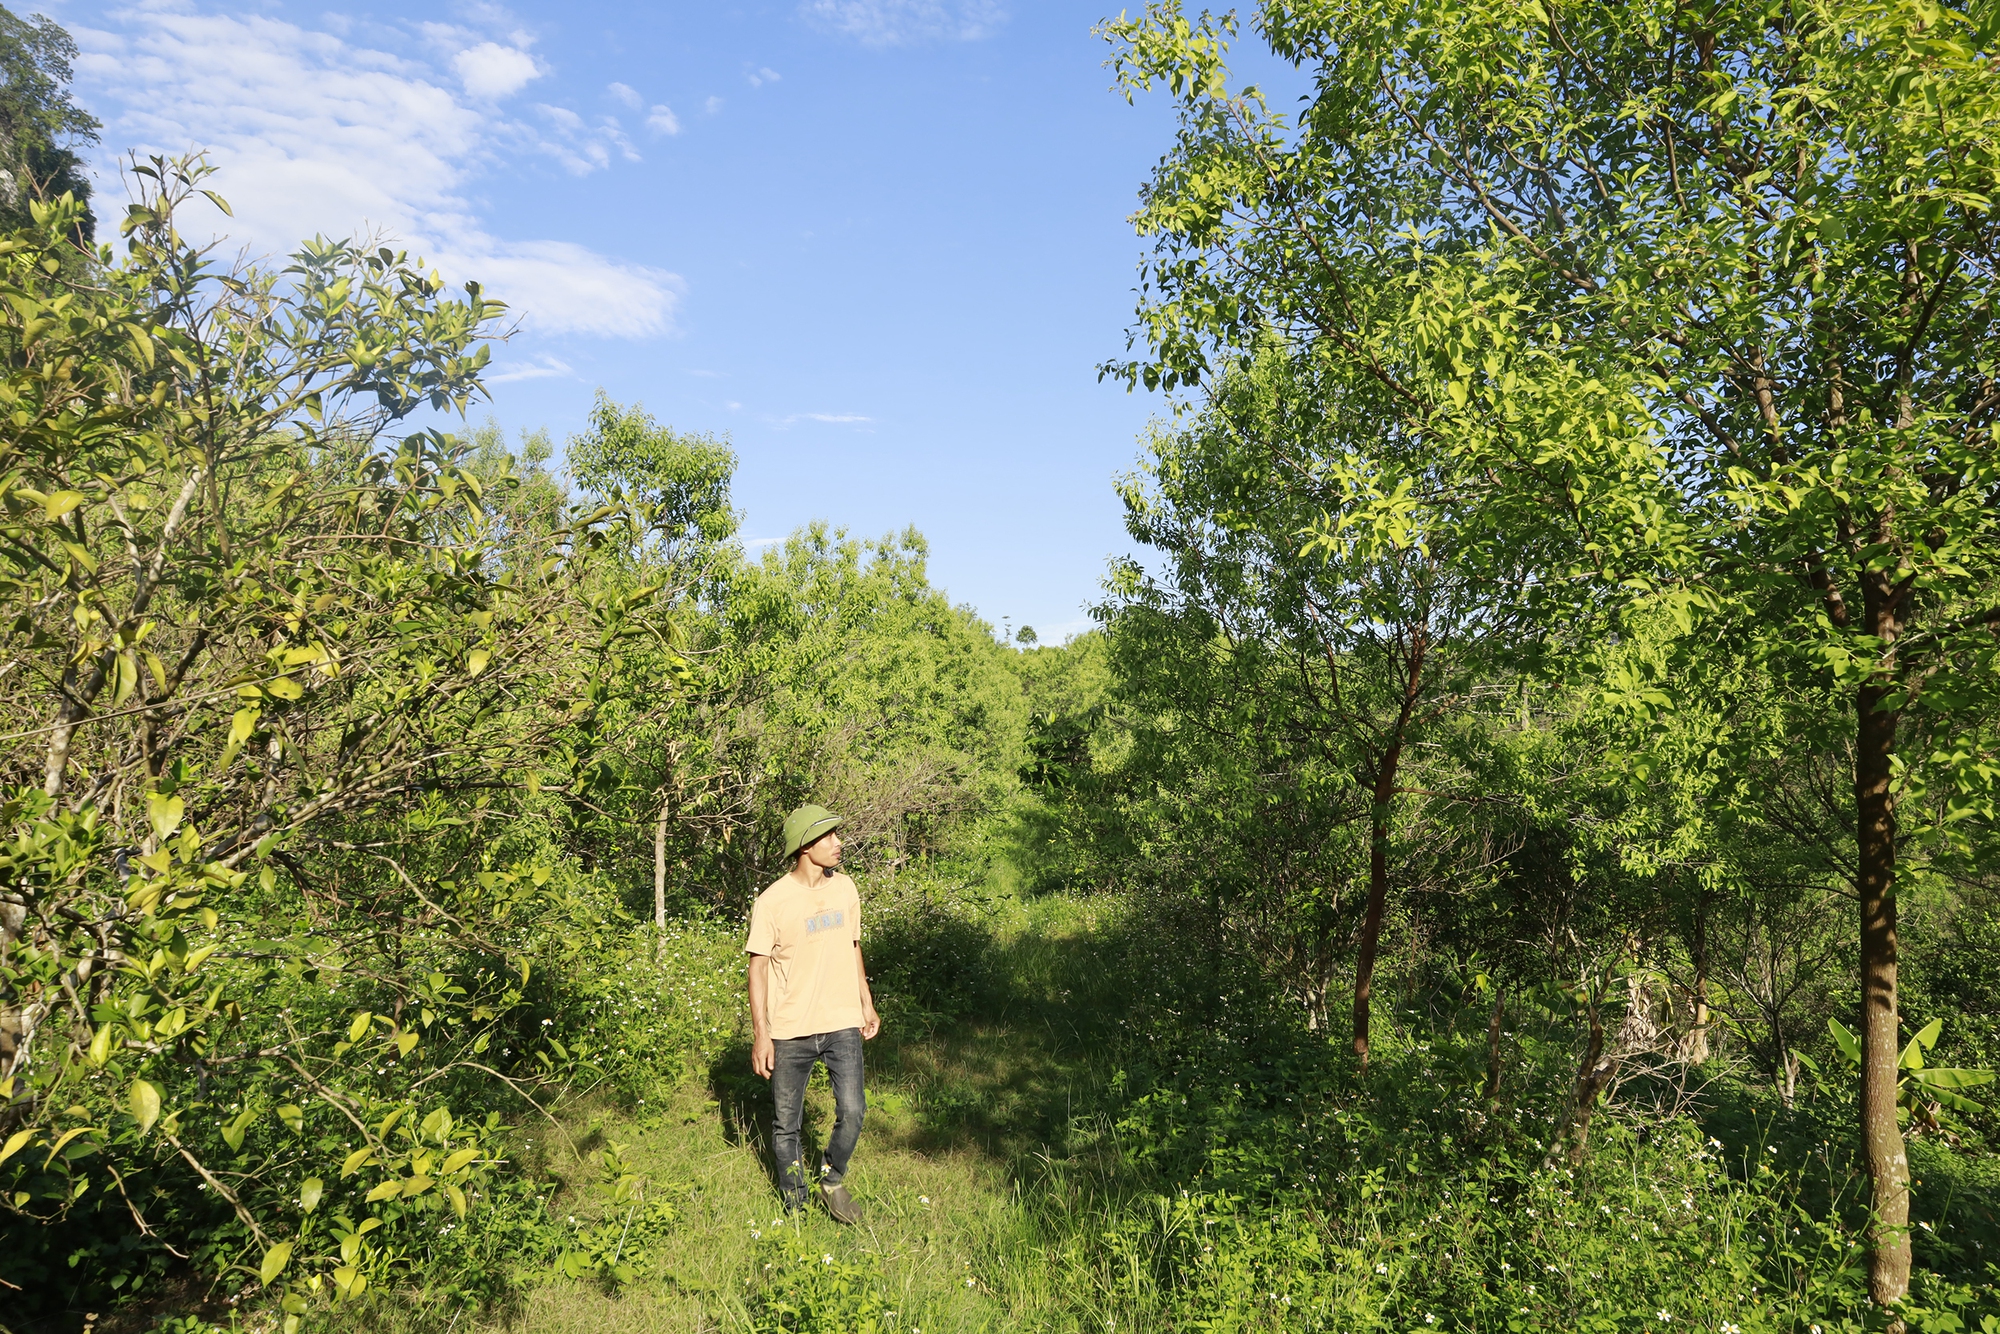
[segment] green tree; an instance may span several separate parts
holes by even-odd
[[[74,239],[86,246],[94,239],[95,221],[87,206],[92,189],[76,146],[97,142],[100,123],[72,101],[68,88],[77,47],[67,31],[42,14],[25,20],[0,6],[0,229],[11,230],[28,224],[30,201],[50,201],[68,194],[84,207],[72,223]]]
[[[1862,1147],[1874,1185],[1870,1291],[1885,1304],[1907,1291],[1909,1172],[1896,1119],[1898,858],[1991,821],[1997,561],[1991,341],[1995,95],[1991,16],[1921,3],[1685,6],[1330,2],[1262,5],[1255,18],[1278,55],[1308,70],[1315,86],[1293,121],[1270,114],[1254,92],[1231,92],[1221,61],[1229,25],[1189,21],[1172,5],[1112,28],[1131,84],[1170,84],[1183,102],[1183,134],[1148,189],[1140,221],[1162,241],[1140,325],[1152,352],[1125,372],[1149,383],[1191,383],[1277,326],[1304,348],[1378,378],[1460,459],[1488,426],[1515,436],[1493,474],[1561,514],[1578,499],[1550,470],[1587,438],[1657,437],[1677,495],[1661,500],[1655,475],[1595,471],[1661,539],[1651,562],[1594,551],[1583,569],[1549,568],[1545,579],[1635,580],[1686,615],[1701,608],[1839,685],[1852,753],[1852,823],[1863,1007]],[[1533,432],[1508,432],[1560,365],[1612,390],[1630,406],[1593,414],[1573,404]],[[1450,335],[1439,337],[1423,307],[1459,292]]]

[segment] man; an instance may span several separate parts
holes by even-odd
[[[843,1225],[858,1222],[861,1213],[842,1183],[861,1129],[865,1106],[862,1044],[881,1028],[865,973],[860,937],[860,905],[855,882],[836,870],[841,856],[840,819],[819,805],[806,805],[793,812],[784,823],[785,855],[791,869],[759,895],[753,908],[748,938],[748,993],[754,1033],[752,1070],[771,1081],[774,1104],[773,1149],[786,1211],[802,1210],[808,1196],[800,1143],[805,1090],[815,1063],[825,1064],[834,1093],[837,1116],[822,1166],[823,1197],[830,1215]]]

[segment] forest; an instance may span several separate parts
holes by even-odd
[[[1178,127],[1135,201],[1139,304],[1101,372],[1160,405],[1119,493],[1137,556],[1106,569],[1091,630],[1058,645],[1001,633],[930,580],[920,531],[856,537],[833,517],[754,553],[739,536],[731,442],[604,395],[566,441],[486,417],[482,377],[511,320],[505,292],[453,285],[393,241],[314,239],[277,264],[227,261],[208,158],[135,158],[122,214],[92,199],[81,156],[102,129],[68,91],[75,45],[54,21],[0,12],[0,723],[6,730],[0,892],[0,1332],[451,1330],[1785,1332],[2000,1331],[2000,219],[2000,6],[1904,0],[1277,0],[1221,15],[1163,0],[1098,27],[1119,93],[1173,103]],[[867,1225],[780,1216],[768,1161],[770,1093],[750,1070],[741,942],[751,900],[782,871],[781,822],[808,799],[842,814],[884,1033],[869,1046],[869,1122],[849,1180]],[[1231,71],[1245,48],[1298,70],[1310,94],[1280,107]]]

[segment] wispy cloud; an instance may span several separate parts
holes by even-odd
[[[782,80],[782,75],[769,67],[754,67],[746,66],[744,77],[752,88],[758,88],[767,83],[774,83]]]
[[[799,11],[813,25],[847,36],[867,46],[885,47],[941,40],[971,41],[989,37],[1007,20],[1006,9],[996,0],[804,0]]]
[[[775,420],[774,424],[780,427],[787,427],[802,421],[807,421],[828,424],[844,424],[855,425],[872,423],[875,419],[865,415],[846,413],[807,412],[791,414]]]
[[[566,242],[498,237],[467,196],[468,187],[482,169],[520,153],[548,154],[572,171],[593,171],[632,149],[611,117],[593,125],[559,107],[528,121],[506,114],[499,104],[541,75],[524,32],[499,30],[512,20],[495,7],[469,12],[485,31],[425,24],[418,42],[361,39],[353,22],[313,30],[270,17],[206,14],[178,0],[147,0],[109,13],[102,29],[77,25],[79,84],[107,122],[106,145],[167,154],[208,148],[220,170],[210,183],[233,204],[230,238],[264,254],[285,254],[307,236],[388,233],[456,280],[477,279],[539,330],[639,337],[668,331],[683,286],[677,276]],[[114,175],[115,160],[106,159],[99,170]],[[431,61],[404,53],[429,48]]]
[[[724,100],[719,96],[711,96],[707,98],[704,104],[704,112],[709,115],[715,115],[723,108]]]
[[[645,123],[652,130],[657,134],[676,135],[680,132],[680,123],[671,108],[663,104],[657,104],[652,107]]]
[[[615,99],[634,111],[643,105],[644,99],[637,90],[621,82],[613,82],[607,86],[607,92]]]
[[[550,354],[541,354],[530,363],[522,365],[501,362],[496,373],[488,373],[483,378],[485,383],[490,385],[535,379],[568,377],[574,374],[571,365]]]

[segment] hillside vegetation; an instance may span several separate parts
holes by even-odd
[[[1176,100],[1181,123],[1134,215],[1151,248],[1128,356],[1103,369],[1169,400],[1121,494],[1140,557],[1109,569],[1092,631],[1060,645],[1010,641],[928,581],[925,539],[812,526],[754,557],[736,537],[733,446],[602,396],[574,438],[412,422],[474,419],[505,304],[387,244],[314,240],[278,267],[226,267],[186,238],[220,221],[203,160],[146,160],[110,244],[69,178],[94,121],[67,101],[67,40],[53,24],[0,23],[1,115],[21,210],[0,242],[0,721],[6,731],[0,895],[0,1330],[411,1329],[1715,1331],[2000,1330],[2000,861],[2000,407],[1994,338],[2000,11],[1910,4],[1273,3],[1239,19],[1158,6],[1104,27],[1122,89]],[[768,1088],[749,1073],[740,940],[750,901],[777,873],[783,815],[807,799],[842,813],[883,1020],[853,1184],[867,1223],[780,1219],[768,1174]],[[1281,113],[1227,70],[1235,41],[1257,40],[1311,77],[1313,93]]]

